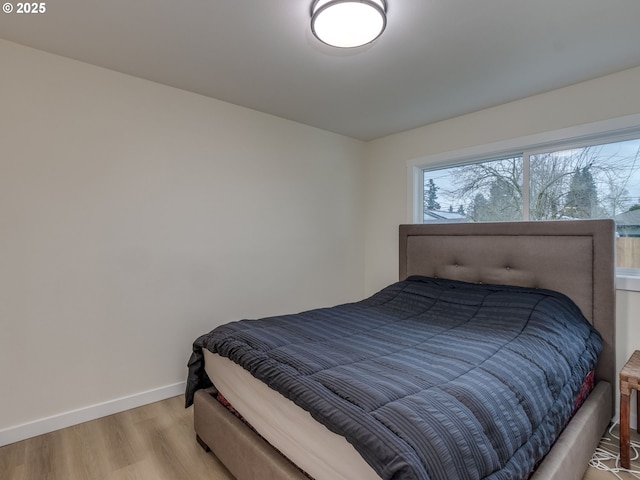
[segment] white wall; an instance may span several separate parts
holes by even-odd
[[[363,143],[261,113],[6,42],[0,41],[0,432],[8,435],[24,423],[184,381],[192,340],[216,326],[233,319],[283,313],[359,299],[363,294]]]
[[[407,161],[434,154],[487,144],[588,123],[640,113],[640,97],[638,89],[640,82],[640,67],[572,86],[437,123],[367,143],[365,239],[365,290],[368,294],[397,279],[398,246],[397,241],[397,225],[407,222]],[[640,349],[640,321],[635,312],[640,311],[640,293],[619,291],[617,302],[618,361],[619,369],[635,349]]]

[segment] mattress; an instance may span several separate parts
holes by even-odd
[[[224,357],[204,350],[205,368],[208,375],[214,382],[217,390],[224,398],[223,404],[293,463],[315,480],[380,480],[380,478],[346,439],[330,431],[323,425],[313,419],[309,413],[267,386],[237,364]],[[584,379],[582,387],[574,402],[574,408],[576,412],[594,388],[594,370]]]
[[[573,402],[587,373],[595,366],[602,340],[571,301],[555,292],[517,287],[467,284],[448,280],[413,277],[390,286],[365,301],[300,314],[253,321],[232,322],[195,340],[186,398],[188,405],[195,389],[206,387],[210,380],[204,370],[203,351],[216,352],[231,359],[307,411],[334,432],[345,437],[381,478],[425,479],[525,478],[547,451],[572,414]]]
[[[213,381],[217,389],[242,416],[242,418],[266,440],[296,465],[316,480],[381,480],[376,473],[345,438],[332,432],[312,418],[310,414],[257,379],[237,364],[220,355],[205,351],[205,368],[208,375]]]

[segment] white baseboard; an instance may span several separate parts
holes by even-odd
[[[78,409],[0,430],[0,447],[16,442],[95,419],[155,402],[182,394],[185,390],[186,381],[116,399]]]

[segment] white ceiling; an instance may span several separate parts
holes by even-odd
[[[363,140],[368,140],[640,65],[640,0],[388,0],[388,25],[382,36],[370,46],[347,50],[333,49],[314,40],[309,29],[311,0],[51,0],[46,3],[46,14],[0,14],[0,38],[240,105]]]

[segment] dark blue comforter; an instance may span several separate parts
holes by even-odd
[[[594,368],[601,348],[601,338],[567,297],[551,291],[492,285],[480,285],[422,277],[409,277],[360,302],[296,314],[257,320],[245,320],[224,325],[197,339],[190,362],[186,399],[189,406],[195,390],[211,385],[203,368],[202,348],[230,358],[264,382],[305,409],[328,428],[346,438],[383,479],[420,479],[443,480],[468,479],[524,479],[544,456],[572,414],[574,400],[587,373]]]

